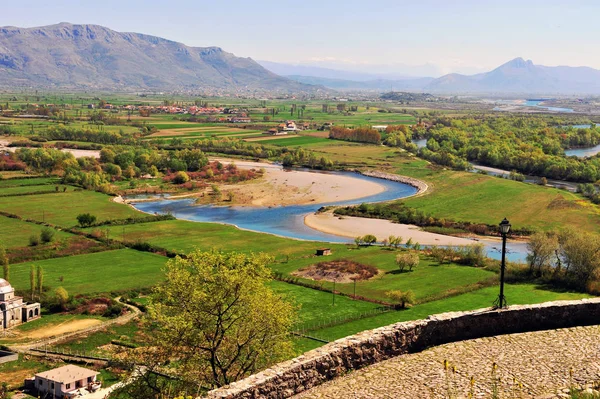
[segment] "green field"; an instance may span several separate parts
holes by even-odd
[[[256,141],[256,143],[267,145],[273,145],[277,146],[284,147],[304,146],[314,144],[323,144],[327,143],[331,144],[335,144],[334,142],[328,139],[324,138],[309,136],[300,136],[296,137],[292,137],[279,139],[264,140]]]
[[[32,194],[42,192],[46,194],[49,192],[56,193],[56,185],[26,185],[28,186],[23,186],[3,187],[0,193],[0,196],[15,196],[27,194]],[[59,186],[59,191],[62,192],[64,186]],[[72,190],[74,188],[68,187]]]
[[[0,216],[0,245],[3,245],[6,249],[24,247],[29,245],[29,237],[33,235],[39,237],[40,234],[44,226],[25,222],[17,219]],[[74,237],[71,234],[64,232],[55,230],[54,240],[60,240],[65,238]]]
[[[265,252],[277,256],[280,260],[286,255],[300,254],[305,255],[313,254],[319,244],[314,242],[292,240],[267,234],[253,232],[239,229],[233,226],[211,223],[203,223],[179,220],[135,224],[124,226],[103,226],[103,230],[108,228],[110,236],[118,240],[147,242],[176,252],[187,253],[197,248],[202,250],[219,249],[228,251],[251,252]],[[94,229],[84,229],[89,232]],[[337,245],[334,247],[343,247],[343,245]]]
[[[457,311],[465,311],[491,307],[493,302],[498,297],[498,287],[490,287],[438,301],[431,302],[415,306],[405,310],[386,313],[379,315],[311,332],[311,335],[331,341],[337,339],[363,331],[399,322],[422,319],[434,314]],[[591,297],[587,294],[570,292],[550,291],[532,284],[524,284],[512,285],[505,286],[505,292],[509,305],[518,304],[532,304],[558,300],[574,300]],[[322,345],[313,340],[310,346],[305,340],[302,344],[304,349],[317,347]]]
[[[333,255],[326,258],[308,258],[294,259],[287,263],[273,265],[274,270],[288,274],[300,268],[308,266],[321,261],[329,261],[339,259],[351,259],[357,262],[374,266],[381,271],[378,275],[369,280],[356,282],[356,295],[383,301],[387,301],[385,293],[391,290],[412,291],[416,294],[417,301],[422,302],[470,289],[477,284],[490,284],[492,280],[496,280],[496,273],[478,268],[448,264],[440,265],[427,258],[421,257],[421,262],[413,271],[400,273],[395,263],[395,256],[400,252],[383,249],[379,247],[363,248],[359,250],[342,247],[336,250]],[[354,283],[336,283],[336,290],[350,295],[354,294]],[[333,282],[323,282],[323,286],[332,289]],[[313,280],[300,279],[309,282]]]
[[[401,150],[380,146],[351,144],[313,148],[314,152],[326,154],[333,160],[344,163],[353,167],[375,168],[423,180],[430,186],[426,194],[402,200],[408,205],[438,218],[445,218],[457,221],[468,221],[476,223],[496,224],[506,216],[515,227],[528,227],[541,230],[556,230],[567,226],[592,232],[600,232],[600,208],[576,194],[554,188],[519,182],[476,173],[451,171],[444,168],[434,167],[428,162],[412,156]]]
[[[336,295],[335,304],[333,304],[332,294],[327,292],[312,289],[273,280],[270,284],[275,291],[284,295],[286,299],[298,306],[298,326],[309,325],[316,323],[326,323],[337,318],[345,318],[355,316],[365,312],[372,311],[380,306],[370,302],[361,301],[338,295]]]
[[[6,179],[4,180],[0,179],[0,186],[3,190],[0,194],[4,193],[4,188],[13,187],[33,186],[57,184],[59,183],[59,178],[35,177],[37,178],[15,179]],[[1,174],[10,173],[2,171]]]
[[[19,197],[0,197],[0,210],[18,215],[25,218],[46,222],[65,227],[72,227],[77,225],[76,215],[83,213],[90,213],[96,216],[98,221],[131,217],[142,216],[143,214],[126,205],[113,202],[111,197],[100,193],[88,191],[72,191],[70,187],[68,192],[63,193],[42,195],[30,195]]]
[[[44,271],[44,286],[53,289],[62,286],[72,295],[119,291],[151,287],[160,281],[167,258],[146,252],[140,252],[128,249],[122,249],[97,253],[73,256],[16,264],[11,266],[11,282],[15,289],[25,291],[30,289],[29,274],[31,265],[41,266]],[[59,281],[62,276],[63,281]]]

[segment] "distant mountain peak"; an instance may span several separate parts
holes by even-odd
[[[504,93],[521,94],[542,94],[546,95],[567,94],[600,94],[600,71],[591,68],[571,67],[548,67],[534,64],[533,61],[518,57],[488,72],[469,76],[452,74],[446,75],[434,80],[422,89],[430,92],[445,93],[473,93],[500,94]]]
[[[530,60],[525,60],[521,57],[518,57],[506,63],[501,66],[509,66],[515,68],[526,68],[534,66],[533,62]]]

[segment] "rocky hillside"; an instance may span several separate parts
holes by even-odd
[[[238,57],[217,47],[197,48],[157,37],[135,33],[120,33],[101,26],[61,23],[56,25],[33,28],[0,27],[0,87],[36,86],[47,87],[103,89],[163,89],[167,90],[194,89],[239,92],[265,91],[288,92],[315,91],[316,87],[296,82],[270,72],[251,59]]]

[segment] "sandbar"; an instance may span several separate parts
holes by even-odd
[[[414,225],[392,223],[388,220],[345,216],[339,217],[328,212],[307,215],[304,220],[306,225],[312,228],[325,233],[352,238],[369,234],[375,235],[379,242],[387,238],[391,235],[402,237],[405,243],[410,237],[413,242],[426,245],[462,246],[476,244],[478,241],[472,239],[456,237],[422,231],[418,226]]]
[[[264,169],[264,176],[260,179],[239,184],[224,185],[219,188],[224,192],[231,191],[234,195],[233,204],[251,206],[277,206],[311,204],[339,202],[363,198],[378,194],[386,190],[384,185],[348,176],[310,171],[286,170],[279,165],[255,162],[234,160],[235,165],[241,169]],[[229,164],[232,160],[215,158],[210,160],[217,160],[224,164]]]

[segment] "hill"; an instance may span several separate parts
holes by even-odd
[[[280,92],[299,92],[320,90],[315,87],[293,81],[270,72],[251,59],[238,57],[217,47],[193,47],[158,37],[136,33],[122,33],[97,25],[76,25],[68,23],[61,23],[56,25],[32,28],[0,27],[0,87],[33,86],[90,89],[160,89],[167,90],[194,89],[237,92],[267,91]]]
[[[522,58],[516,58],[489,72],[474,75],[448,74],[430,82],[423,89],[430,92],[445,93],[486,93],[490,94],[499,93],[548,94],[595,94],[600,93],[600,71],[589,67],[576,67],[562,66],[552,67],[536,65],[530,60],[526,61]]]

